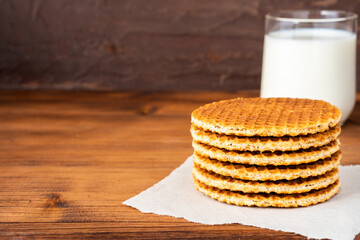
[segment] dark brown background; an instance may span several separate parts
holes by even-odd
[[[200,90],[205,89],[234,90],[260,88],[260,78],[263,37],[264,15],[270,11],[282,9],[342,9],[360,12],[360,0],[309,0],[305,1],[285,0],[228,0],[224,1],[206,0],[118,0],[58,0],[54,1],[38,0],[27,1],[19,0],[0,0],[0,88],[47,88],[70,89],[106,89],[127,90],[131,89],[154,90]]]

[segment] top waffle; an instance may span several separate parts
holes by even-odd
[[[324,101],[318,100],[284,98],[236,98],[238,99],[225,100],[207,104],[195,110],[192,114],[191,120],[194,125],[206,130],[212,131],[217,133],[242,136],[270,136],[279,137],[287,135],[292,136],[312,134],[325,131],[334,126],[340,121],[341,113],[338,108]]]

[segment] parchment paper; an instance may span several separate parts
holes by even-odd
[[[192,184],[192,155],[181,166],[176,169],[168,176],[150,188],[142,192],[138,195],[124,202],[124,204],[135,208],[144,213],[153,213],[161,215],[166,215],[185,219],[192,222],[207,224],[222,224],[237,223],[271,229],[297,233],[312,238],[324,238],[344,240],[349,240],[354,238],[360,231],[360,165],[352,166],[340,166],[340,180],[342,185],[339,193],[327,202],[308,207],[284,209],[276,208],[240,207],[219,202],[208,197],[197,191]]]

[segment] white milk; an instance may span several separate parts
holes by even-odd
[[[342,121],[346,120],[350,114],[355,104],[356,68],[356,35],[347,31],[330,29],[312,29],[299,29],[275,31],[265,36],[263,61],[261,91],[261,97],[285,97],[302,98],[319,99],[327,101],[340,108],[342,112]]]

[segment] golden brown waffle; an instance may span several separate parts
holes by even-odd
[[[217,188],[208,186],[194,179],[194,187],[204,194],[208,196],[221,202],[224,202],[241,206],[248,206],[271,207],[292,207],[307,206],[326,201],[336,194],[340,188],[340,183],[339,180],[325,188],[318,190],[313,190],[309,192],[305,193],[292,194],[256,193],[250,193],[236,192],[225,190],[221,190]]]
[[[305,164],[282,166],[262,166],[239,164],[223,162],[199,155],[197,152],[194,152],[193,159],[194,163],[198,165],[202,168],[216,173],[225,176],[230,176],[237,179],[257,181],[259,180],[264,181],[268,180],[273,181],[285,179],[290,180],[298,178],[306,178],[312,176],[316,176],[321,175],[335,168],[339,165],[341,157],[341,151],[338,151],[329,158],[310,163]]]
[[[193,141],[193,147],[196,152],[201,155],[212,159],[216,159],[220,161],[228,162],[245,164],[262,165],[262,166],[269,165],[293,165],[307,163],[312,162],[329,157],[340,149],[339,143],[340,144],[339,140],[335,140],[330,143],[324,146],[316,148],[311,147],[307,149],[302,149],[295,151],[279,152],[281,151],[273,152],[260,152],[238,151],[231,151],[224,149],[213,147],[199,142]]]
[[[339,123],[341,116],[340,110],[336,107],[324,101],[318,100],[302,99],[280,98],[236,98],[238,99],[225,100],[204,105],[193,112],[191,118],[192,123],[200,128],[222,134],[244,136],[268,136],[279,137],[287,135],[292,136],[311,134],[325,131]]]
[[[224,148],[229,150],[250,151],[295,151],[300,149],[304,149],[312,147],[316,147],[325,145],[333,141],[337,138],[341,131],[341,127],[337,124],[335,127],[331,128],[327,131],[319,133],[300,136],[288,137],[279,137],[281,138],[273,137],[240,137],[233,135],[217,134],[210,131],[205,131],[202,129],[195,126],[191,126],[191,133],[194,140],[202,143],[220,148]]]
[[[207,185],[213,187],[220,189],[224,189],[234,191],[241,191],[247,193],[256,193],[260,192],[269,193],[288,194],[308,192],[314,190],[324,188],[332,184],[339,179],[339,175],[337,167],[329,172],[315,177],[303,178],[299,178],[294,180],[262,181],[254,181],[242,180],[224,176],[206,170],[199,167],[195,163],[192,171],[194,179]]]

